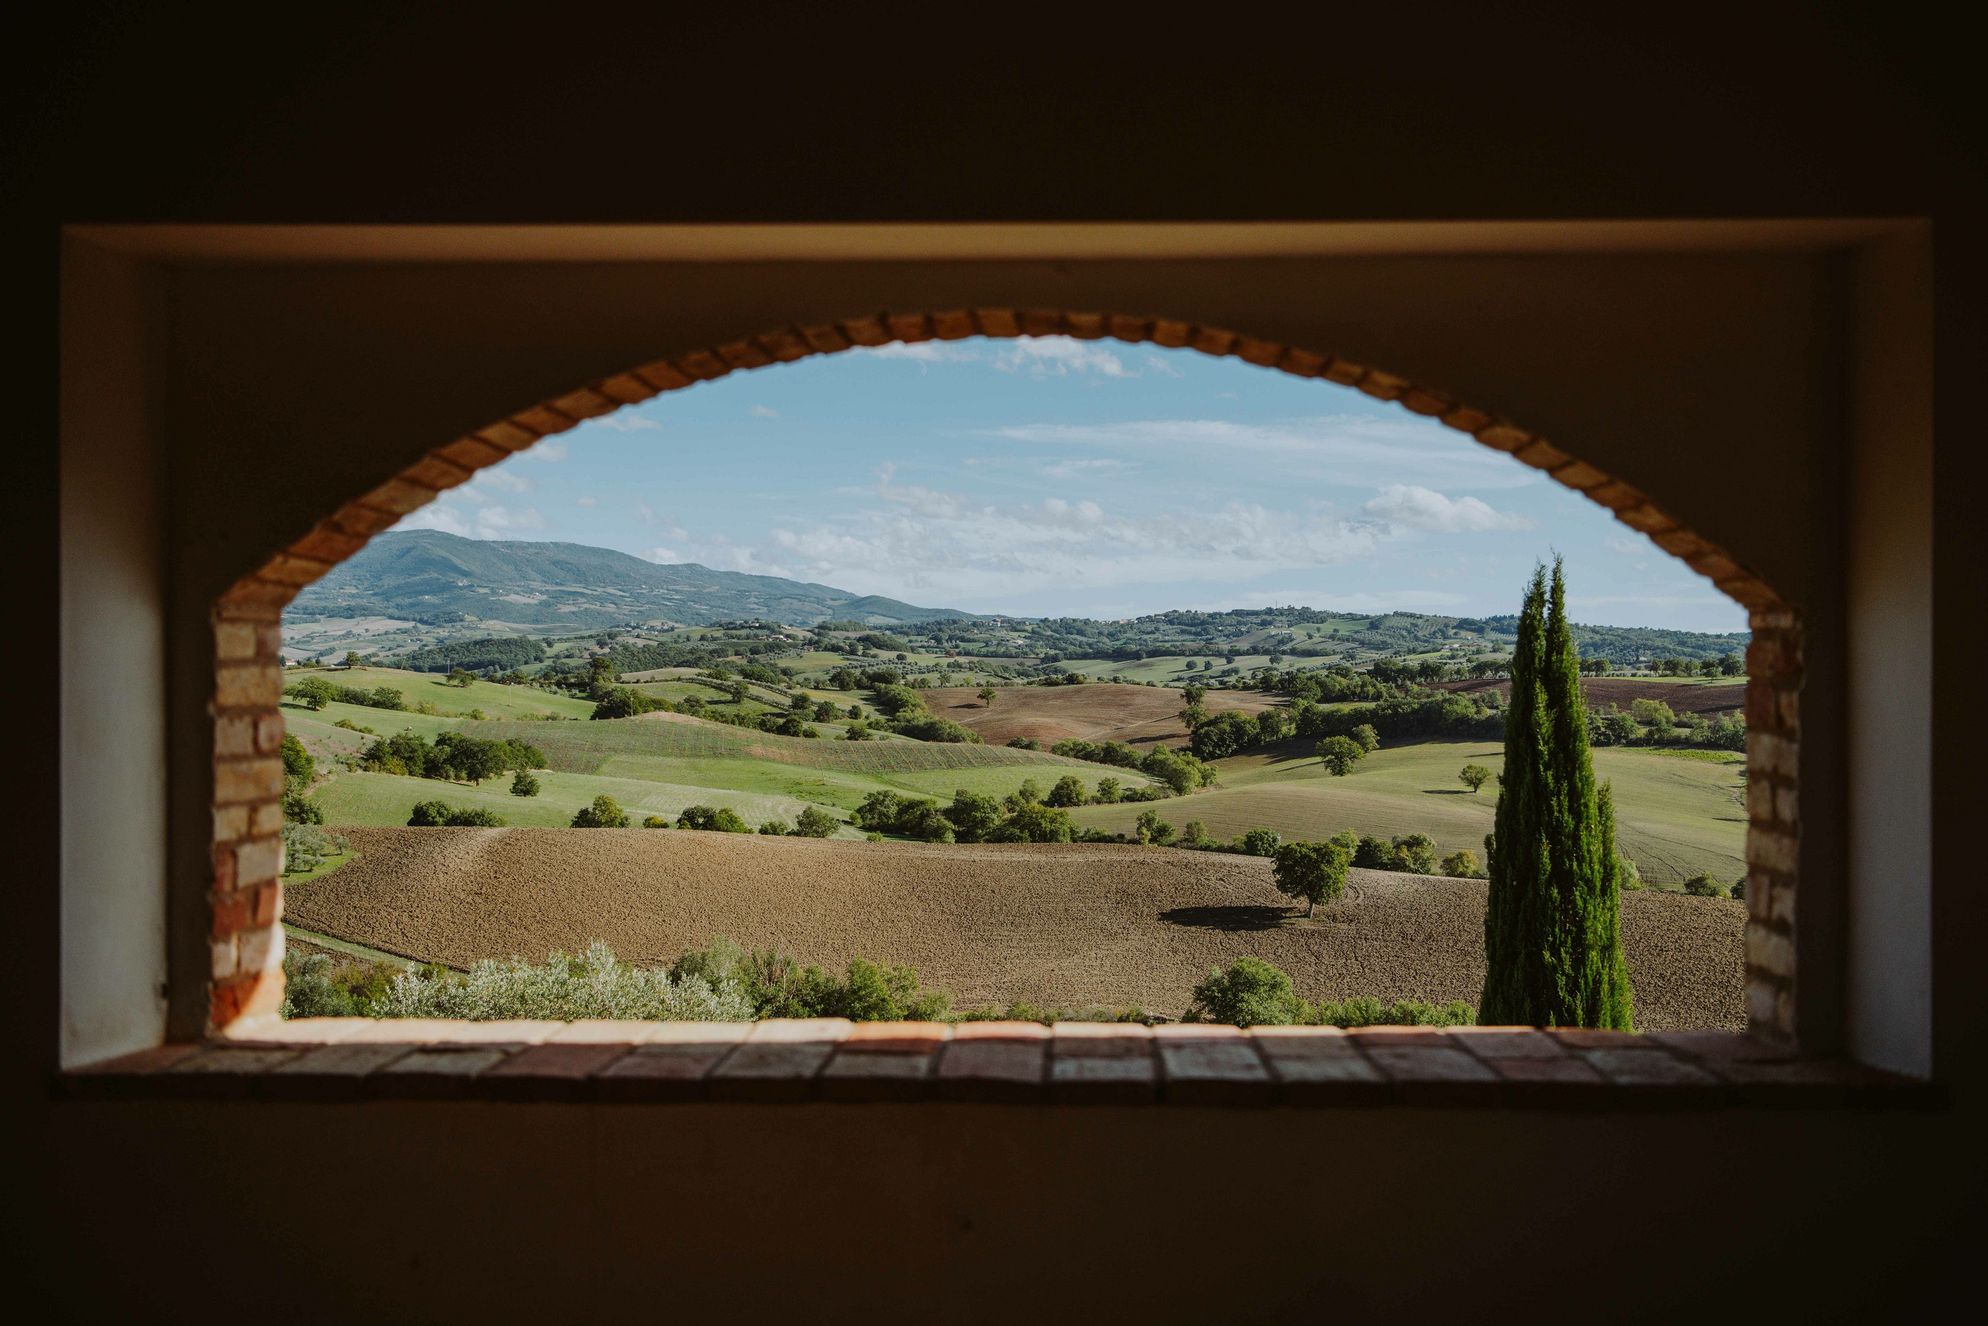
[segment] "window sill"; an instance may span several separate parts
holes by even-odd
[[[627,1102],[942,1102],[1079,1105],[1508,1107],[1551,1110],[1777,1108],[1928,1109],[1945,1103],[1937,1085],[1839,1062],[1802,1058],[1765,1041],[1722,1032],[1629,1034],[1568,1029],[1379,1027],[1363,1029],[1174,1025],[982,1023],[853,1023],[838,1019],[726,1023],[377,1021],[366,1019],[314,1019],[235,1028],[225,1040],[157,1047],[71,1071],[60,1079],[65,1095],[86,1099],[229,1099],[325,1101],[432,1099]]]

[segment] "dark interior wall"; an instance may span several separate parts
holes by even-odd
[[[94,1242],[109,1273],[71,1282],[64,1304],[78,1318],[180,1322],[263,1310],[293,1321],[779,1320],[924,1319],[949,1322],[1309,1321],[1323,1319],[1873,1320],[1937,1310],[1946,1267],[1969,1257],[1970,1222],[1953,1189],[1903,1211],[1897,1196],[1954,1158],[1955,1119],[1793,1113],[1557,1114],[1406,1109],[1272,1110],[854,1106],[250,1105],[215,1103],[141,1106],[73,1105],[52,1130],[60,1181],[41,1219]],[[261,1162],[212,1163],[217,1135]],[[182,1228],[209,1245],[190,1253]]]
[[[172,277],[174,510],[199,537],[180,540],[178,578],[188,594],[210,598],[349,497],[365,491],[430,449],[597,378],[649,361],[779,328],[874,314],[987,306],[1113,311],[1202,323],[1383,368],[1508,418],[1637,486],[1805,607],[1832,595],[1834,572],[1814,548],[1840,499],[1843,281],[1831,257],[1802,252],[1725,255],[1376,256],[1242,261],[615,263],[186,267]],[[1320,412],[1348,389],[1318,382]]]
[[[1009,13],[958,44],[920,14],[766,11],[738,19],[573,6],[478,13],[349,5],[294,39],[226,14],[82,5],[9,11],[4,204],[13,352],[4,526],[17,639],[55,639],[58,226],[86,220],[624,221],[1928,215],[1936,229],[1937,373],[1935,713],[1966,713],[1988,648],[1977,584],[1988,554],[1971,476],[1984,331],[1983,180],[1971,50],[1930,10],[1795,5],[1517,13],[1506,7],[1172,17]],[[1982,1199],[1979,1109],[1943,1119],[1547,1120],[1521,1115],[1284,1116],[1024,1115],[1006,1133],[863,1110],[721,1115],[440,1106],[265,1113],[207,1106],[83,1108],[51,1102],[44,1080],[55,1019],[59,794],[50,780],[16,794],[1,1074],[17,1133],[7,1257],[22,1297],[59,1292],[48,1318],[102,1319],[114,1302],[164,1320],[279,1305],[303,1319],[368,1304],[385,1318],[421,1316],[430,1294],[505,1318],[552,1289],[561,1303],[654,1308],[676,1290],[853,1315],[884,1301],[1095,1315],[1230,1315],[1241,1302],[1320,1308],[1417,1292],[1447,1303],[1690,1305],[1695,1314],[1769,1305],[1835,1318],[1964,1282]],[[1967,884],[1935,893],[1935,997],[1941,1061],[1970,1081],[1988,1060],[1977,749],[1962,724],[1943,723],[1934,741],[1935,878]],[[499,393],[478,380],[431,413],[405,390],[377,462],[487,421],[457,417]],[[525,403],[603,370],[595,353],[633,347],[625,327],[502,387]],[[5,650],[10,694],[53,695],[63,685],[54,650]],[[296,527],[260,518],[199,562],[206,576]],[[56,712],[28,704],[13,717],[17,750],[57,749]],[[1271,1228],[1225,1239],[1207,1211],[1246,1211],[1267,1182]],[[1562,441],[1565,401],[1486,400]],[[1622,454],[1624,475],[1664,492],[1667,442]],[[1758,559],[1808,560],[1743,530],[1702,529]],[[768,1192],[806,1213],[767,1233]],[[939,1239],[962,1215],[1000,1237]],[[463,1239],[437,1233],[450,1206],[466,1211]],[[766,290],[769,325],[798,316]],[[1477,378],[1429,375],[1469,398]],[[1233,1146],[1259,1163],[1239,1186]],[[455,329],[497,344],[502,326]]]

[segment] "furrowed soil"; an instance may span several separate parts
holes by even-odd
[[[1186,701],[1179,689],[1103,683],[1065,686],[997,687],[993,705],[983,705],[974,687],[931,688],[920,693],[930,712],[976,731],[986,743],[999,746],[1017,737],[1036,739],[1045,749],[1061,740],[1118,741],[1141,746],[1162,742],[1184,744],[1190,735],[1178,716]],[[1235,710],[1254,714],[1273,705],[1277,698],[1262,693],[1209,690],[1202,704],[1213,715]]]
[[[1304,997],[1477,1001],[1482,978],[1483,882],[1353,870],[1346,898],[1305,920],[1273,887],[1269,861],[1236,855],[1117,845],[939,845],[798,840],[667,830],[443,829],[346,829],[359,858],[341,870],[286,889],[286,918],[307,929],[418,959],[462,967],[484,957],[543,957],[603,939],[625,961],[659,965],[720,935],[839,970],[854,956],[915,966],[925,986],[948,991],[960,1007],[1029,1003],[1070,1009],[1130,1005],[1178,1017],[1207,971],[1242,955],[1260,956],[1291,972]],[[1742,1028],[1743,904],[1727,900],[1635,892],[1623,897],[1623,925],[1640,1029]]]

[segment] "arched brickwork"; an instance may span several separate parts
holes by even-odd
[[[1798,613],[1759,578],[1660,508],[1649,496],[1516,425],[1438,390],[1353,361],[1180,321],[1057,310],[981,308],[859,317],[831,324],[787,328],[649,363],[589,384],[441,446],[375,489],[355,498],[233,585],[215,604],[214,787],[210,1023],[217,1030],[247,1015],[275,1013],[281,999],[281,713],[280,613],[297,593],[412,511],[539,440],[616,409],[737,371],[865,346],[967,338],[1063,335],[1185,348],[1352,387],[1439,421],[1579,492],[1680,559],[1749,610],[1753,640],[1748,652],[1747,741],[1748,784],[1746,994],[1749,1023],[1756,1032],[1784,1039],[1793,1037],[1796,964],[1793,927],[1799,831],[1797,783],[1801,641]]]

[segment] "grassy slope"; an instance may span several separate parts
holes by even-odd
[[[442,675],[394,669],[362,667],[348,670],[295,671],[285,676],[286,685],[309,676],[319,676],[335,685],[370,689],[386,686],[401,690],[410,709],[429,702],[444,714],[462,715],[479,708],[490,718],[515,718],[530,715],[553,714],[585,719],[593,712],[593,702],[525,686],[513,686],[478,680],[460,688],[446,684]],[[389,715],[392,711],[366,710],[374,715]]]
[[[961,788],[1003,797],[1031,778],[1044,791],[1063,774],[1076,774],[1093,792],[1099,779],[1112,775],[1128,786],[1150,781],[1136,773],[1010,748],[900,741],[859,743],[782,737],[673,716],[583,723],[493,722],[461,725],[482,736],[519,738],[545,750],[552,771],[539,775],[544,789],[538,798],[512,797],[505,777],[480,786],[368,773],[342,773],[314,793],[332,824],[403,825],[415,803],[428,800],[488,808],[518,826],[562,826],[596,795],[611,795],[632,813],[676,815],[687,804],[729,805],[754,824],[773,817],[790,821],[809,803],[850,811],[874,791],[887,790],[945,800]]]
[[[865,774],[886,775],[960,769],[1018,768],[1053,777],[1065,771],[1083,772],[1092,766],[1041,752],[986,745],[900,741],[854,742],[781,736],[673,714],[651,714],[639,718],[568,724],[490,722],[465,725],[467,730],[481,736],[525,740],[545,751],[553,768],[575,772],[598,772],[606,761],[620,757],[661,758],[740,758]]]
[[[515,827],[568,827],[575,812],[600,795],[612,796],[638,823],[645,815],[658,815],[672,819],[690,804],[728,805],[754,826],[770,818],[791,822],[812,799],[785,795],[776,790],[759,791],[631,778],[552,772],[538,774],[542,792],[530,799],[509,794],[509,776],[488,781],[480,786],[363,772],[342,774],[315,793],[330,826],[404,825],[415,803],[437,799],[458,808],[473,807],[491,810]],[[846,836],[861,837],[851,828]]]
[[[1495,781],[1473,796],[1456,780],[1457,771],[1467,762],[1502,769],[1502,746],[1493,742],[1428,742],[1385,749],[1367,757],[1352,775],[1335,779],[1297,746],[1220,761],[1220,786],[1154,806],[1176,828],[1198,818],[1213,835],[1227,839],[1260,824],[1290,837],[1320,838],[1345,828],[1386,837],[1416,832],[1430,833],[1444,853],[1464,847],[1483,855],[1483,837],[1490,830],[1496,799]],[[1648,882],[1666,884],[1706,870],[1728,881],[1744,873],[1743,765],[1639,750],[1600,749],[1593,752],[1598,776],[1614,784],[1620,842]],[[1144,805],[1087,807],[1074,812],[1079,823],[1126,831]]]

